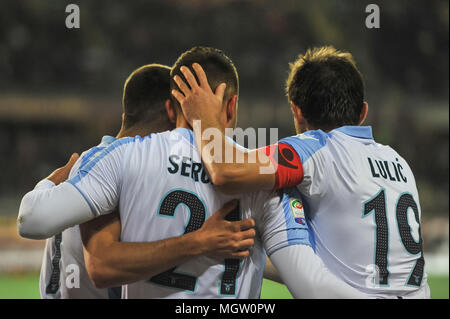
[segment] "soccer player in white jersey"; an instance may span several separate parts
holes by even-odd
[[[40,279],[40,294],[42,299],[64,299],[85,298],[89,299],[94,298],[99,299],[108,298],[108,289],[97,289],[90,280],[84,265],[83,251],[79,227],[80,226],[76,225],[61,232],[50,239],[47,239],[41,268]],[[70,158],[69,162],[66,166],[59,169],[66,171],[66,174],[60,174],[51,176],[37,185],[35,189],[45,188],[47,183],[52,185],[49,179],[59,184],[58,180],[64,181],[69,177],[75,176],[79,168],[97,152],[101,150],[111,143],[115,138],[111,136],[104,136],[100,144],[86,151],[79,158],[76,153]]]
[[[193,143],[193,134],[178,107],[166,104],[169,117],[178,125],[176,130],[143,137],[125,138],[115,141],[97,157],[86,165],[75,178],[41,194],[32,191],[25,196],[21,205],[19,217],[19,233],[29,237],[42,232],[47,234],[70,223],[78,223],[119,207],[122,226],[121,241],[151,241],[193,232],[211,219],[210,214],[234,197],[217,193],[200,161],[200,157]],[[294,277],[287,284],[294,296],[299,297],[357,298],[364,296],[339,280],[327,270],[312,249],[307,225],[296,216],[290,206],[295,206],[296,198],[286,194],[281,197],[271,191],[239,196],[240,209],[232,212],[230,219],[253,217],[257,220],[257,239],[249,257],[242,260],[216,258],[212,255],[198,257],[148,279],[125,285],[122,294],[127,298],[259,298],[266,250],[270,256],[280,252],[292,256],[282,262],[297,270],[300,263],[303,271],[283,275]],[[225,105],[227,112],[222,119],[227,126],[234,126],[236,119],[238,85],[236,71],[232,63],[221,51],[209,48],[194,48],[180,57],[177,67],[191,60],[201,62],[209,68],[210,76],[216,78],[213,83],[225,80],[230,84]],[[71,205],[64,212],[66,221],[58,220],[54,222],[44,216],[53,215],[61,206],[61,200],[70,201]],[[47,221],[44,225],[37,223],[38,219]]]
[[[41,297],[45,299],[74,298],[92,299],[115,298],[120,295],[121,287],[112,290],[96,288],[95,284],[102,279],[97,274],[93,283],[88,275],[89,271],[86,267],[80,231],[80,227],[90,233],[82,237],[86,237],[88,253],[99,239],[106,245],[109,254],[120,254],[124,259],[130,258],[129,250],[135,248],[120,242],[120,221],[116,213],[95,220],[95,224],[86,223],[80,226],[76,225],[63,231],[47,241],[41,270],[40,285]],[[171,129],[175,126],[169,121],[164,106],[169,97],[169,90],[170,68],[159,64],[152,64],[143,66],[132,72],[125,82],[123,94],[123,113],[121,129],[115,138],[111,136],[104,136],[100,144],[84,152],[79,158],[72,156],[68,164],[51,175],[48,179],[41,182],[35,189],[44,188],[58,184],[68,178],[74,178],[80,171],[82,172],[87,164],[98,156],[104,149],[118,138],[139,135],[145,136],[153,132],[160,132]],[[168,245],[161,249],[162,245],[168,243],[163,241],[156,243],[139,243],[140,254],[133,254],[135,262],[140,262],[147,272],[157,269],[169,269],[163,259],[154,259],[152,264],[148,254],[160,255],[164,252],[169,252],[175,258],[182,257],[184,261],[187,255],[178,253]],[[212,236],[204,236],[194,244],[202,247],[209,243],[209,249],[216,252],[219,247]],[[113,271],[122,275],[121,279],[133,280],[134,276],[130,274],[123,276],[126,263],[118,263],[116,267],[110,266],[108,270],[102,269],[106,273]],[[93,226],[108,234],[107,240],[97,234],[95,239],[91,232]],[[185,237],[174,243],[180,245],[188,245],[189,238]],[[227,226],[229,222],[223,221],[223,226],[218,219],[215,227]],[[88,267],[92,265],[92,259],[87,254]],[[225,254],[221,257],[230,257],[230,254]],[[203,234],[211,234],[211,232],[203,232]],[[108,259],[101,261],[107,263]]]
[[[291,65],[291,70],[287,83],[287,92],[298,135],[282,139],[279,143],[260,150],[254,150],[259,156],[250,157],[249,152],[241,155],[247,159],[245,164],[218,161],[207,152],[202,152],[202,158],[214,184],[228,194],[265,189],[276,189],[296,185],[301,194],[309,224],[315,235],[316,251],[333,273],[355,288],[375,298],[429,298],[429,290],[424,265],[420,224],[421,213],[418,193],[412,171],[406,161],[391,147],[375,143],[370,126],[361,126],[368,112],[368,105],[364,100],[364,87],[362,77],[350,53],[339,51],[332,47],[323,47],[309,50]],[[172,92],[179,102],[188,121],[201,120],[201,125],[196,133],[196,142],[202,150],[212,141],[201,137],[204,130],[212,127],[223,133],[224,128],[220,120],[223,112],[221,94],[213,92],[200,65],[194,63],[192,67],[197,76],[198,82],[188,64],[181,69],[188,85],[179,77],[174,78],[180,88]],[[277,168],[273,174],[261,174],[261,168],[267,166],[267,162]],[[224,134],[218,133],[224,150],[227,143]],[[279,270],[285,266],[275,259],[274,264]],[[253,164],[247,158],[257,158]],[[283,281],[290,280],[282,275]]]

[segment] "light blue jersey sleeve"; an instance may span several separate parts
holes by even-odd
[[[326,173],[327,167],[326,152],[322,152],[327,150],[325,147],[329,138],[328,134],[320,130],[316,130],[312,131],[308,131],[304,133],[282,139],[280,142],[291,146],[300,158],[303,169],[303,178],[301,183],[297,186],[301,193],[309,197],[322,194],[326,186]]]
[[[103,136],[103,137],[100,144],[89,149],[82,153],[80,157],[76,162],[72,168],[69,175],[69,179],[71,179],[76,176],[83,167],[98,154],[116,140],[116,138],[111,136]]]
[[[275,252],[283,248],[294,245],[307,245],[313,247],[312,235],[305,218],[302,202],[298,191],[294,190],[291,194],[284,193],[274,194],[271,198],[267,199],[267,193],[263,193],[265,197],[265,202],[263,206],[263,213],[260,218],[256,223],[258,231],[260,234],[266,251],[269,256]],[[256,211],[256,214],[261,213]]]
[[[81,164],[76,174],[67,181],[74,186],[87,202],[94,216],[97,216],[109,213],[114,210],[118,203],[123,169],[123,154],[124,146],[134,141],[134,138],[123,138],[114,141],[104,148],[98,148],[87,154],[86,158]]]
[[[315,130],[313,131],[308,131],[304,133],[282,139],[278,142],[287,144],[291,146],[296,152],[299,156],[303,165],[316,153],[325,146],[328,138],[328,134],[320,130]]]

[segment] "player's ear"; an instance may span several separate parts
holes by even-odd
[[[296,129],[296,134],[303,133],[309,129],[308,124],[302,113],[301,109],[297,105],[292,102],[290,102],[291,108],[294,118],[294,122]]]
[[[300,107],[299,107],[292,102],[291,103],[291,109],[294,116],[297,122],[300,123],[300,124],[305,122],[305,120],[301,111]]]
[[[364,101],[363,104],[363,105],[361,109],[360,119],[358,125],[362,125],[366,118],[368,111],[368,103]]]
[[[167,99],[165,103],[165,108],[167,112],[169,120],[172,123],[176,123],[176,117],[177,119],[175,107],[170,99]]]
[[[227,102],[226,109],[226,114],[227,118],[226,119],[228,125],[229,123],[228,127],[235,127],[237,119],[237,110],[238,104],[237,106],[238,97],[237,95],[233,95],[229,101]]]

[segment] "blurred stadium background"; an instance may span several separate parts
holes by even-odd
[[[373,125],[374,135],[379,142],[392,145],[409,162],[416,176],[421,198],[426,267],[433,298],[448,298],[449,215],[449,80],[449,2],[438,0],[424,2],[416,0],[376,1],[381,10],[381,29],[365,28],[365,7],[374,1],[303,0],[293,1],[176,0],[156,1],[73,1],[81,8],[81,28],[69,30],[65,26],[65,7],[72,1],[52,0],[2,0],[0,13],[0,164],[2,168],[0,183],[0,298],[38,298],[38,275],[44,242],[20,239],[16,232],[15,221],[21,197],[55,168],[63,165],[72,152],[80,152],[97,143],[103,134],[115,135],[120,127],[122,85],[129,73],[141,65],[156,62],[171,65],[183,51],[196,45],[214,46],[223,50],[234,60],[240,74],[241,88],[239,126],[244,127],[279,127],[279,138],[295,133],[289,107],[283,91],[289,63],[309,46],[330,44],[353,53],[365,78],[367,90],[366,98],[371,107],[367,123]],[[289,294],[284,286],[265,281],[263,291],[264,298],[289,298]]]

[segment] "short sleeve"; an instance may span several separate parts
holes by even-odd
[[[121,182],[122,179],[123,155],[125,147],[132,139],[128,138],[124,138],[115,141],[115,142],[91,155],[88,161],[79,166],[78,170],[75,175],[68,180],[81,194],[89,205],[94,216],[97,216],[108,213],[115,209],[119,201]]]
[[[320,130],[313,131],[308,131],[302,134],[282,139],[280,143],[289,144],[299,156],[303,167],[303,181],[298,185],[298,189],[307,196],[313,196],[319,194],[321,194],[325,186],[326,181],[324,180],[325,176],[326,166],[325,154],[323,150],[328,138],[328,134]]]
[[[297,191],[293,188],[298,196],[293,196],[282,192],[274,193],[270,197],[266,192],[261,192],[259,196],[265,197],[265,201],[262,214],[256,223],[258,231],[260,234],[266,251],[269,256],[276,251],[285,247],[299,244],[312,246],[311,233],[305,218],[302,202]]]

